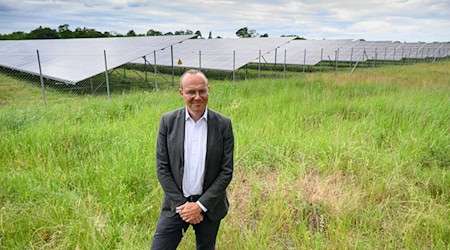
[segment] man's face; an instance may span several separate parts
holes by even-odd
[[[181,95],[185,102],[188,110],[191,115],[196,115],[200,116],[205,112],[208,101],[209,89],[210,89],[206,82],[204,78],[201,74],[188,74],[183,77],[182,85],[182,89],[179,90],[180,95]]]

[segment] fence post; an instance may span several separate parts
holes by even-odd
[[[284,54],[284,58],[283,73],[283,78],[286,78],[286,59],[287,49],[285,49]]]
[[[171,45],[171,69],[172,73],[171,71],[172,75],[172,87],[174,87],[174,65],[173,50],[173,45]]]
[[[201,50],[199,50],[199,70],[200,72],[202,68],[201,65]]]
[[[396,47],[394,47],[393,58],[393,63],[395,66],[395,59],[396,51]]]
[[[321,66],[323,58],[323,48],[321,48],[321,55],[320,59],[319,72],[321,72]]]
[[[274,69],[275,71],[276,73],[277,60],[277,48],[275,48],[275,56],[274,65]],[[276,77],[278,75],[275,73]]]
[[[233,82],[234,82],[236,77],[235,72],[235,50],[233,50]]]
[[[258,70],[258,77],[260,80],[261,76],[261,50],[259,50],[259,55]]]
[[[404,53],[404,47],[402,47],[401,61],[402,59],[403,61]],[[403,64],[406,62],[404,61],[401,63]]]
[[[104,50],[104,54],[105,68],[105,75],[106,79],[107,93],[108,99],[110,99],[110,95],[109,80],[108,70],[107,63],[106,50]]]
[[[336,59],[335,57],[336,61],[336,71],[339,66],[339,47],[336,54]]]
[[[304,50],[303,66],[303,73],[305,73],[305,69],[306,59],[306,47]]]
[[[157,78],[157,74],[156,61],[156,52],[154,49],[154,76],[155,86],[155,90],[158,90]]]
[[[378,58],[377,46],[375,49],[375,54],[374,65],[373,63],[374,67],[376,67],[376,62]]]
[[[39,50],[37,50],[37,56],[39,69],[40,75],[40,79],[42,91],[44,105],[46,105],[46,99],[45,90],[45,86],[44,84],[42,72],[40,59]]]
[[[147,63],[146,56],[143,56],[144,62],[144,68],[145,82],[146,83],[148,82],[147,69]]]
[[[367,60],[368,58],[364,47],[363,51],[361,64],[361,68],[363,68],[364,64],[364,59],[366,55]]]
[[[350,69],[352,69],[352,65],[353,55],[353,47],[351,48],[351,52],[350,65]]]

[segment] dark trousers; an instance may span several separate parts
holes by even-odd
[[[172,217],[166,217],[162,215],[159,217],[156,228],[152,243],[151,250],[175,250],[179,244],[184,234],[191,224],[190,224],[182,220],[178,214]],[[198,250],[213,250],[215,247],[216,238],[220,224],[220,221],[211,221],[205,214],[202,222],[191,226],[195,229],[196,241],[196,246]]]

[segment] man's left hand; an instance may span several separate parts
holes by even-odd
[[[179,213],[181,218],[185,221],[192,224],[197,224],[201,222],[203,218],[201,214],[202,210],[199,205],[195,202],[189,202],[187,203],[182,205],[176,208],[176,209],[180,211]]]

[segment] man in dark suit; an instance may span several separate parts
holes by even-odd
[[[185,107],[164,114],[161,119],[157,141],[157,176],[164,192],[161,215],[158,220],[152,244],[152,249],[176,249],[185,232],[191,224],[195,230],[197,249],[214,249],[217,235],[221,219],[227,214],[229,205],[226,194],[226,189],[232,179],[233,167],[234,138],[230,119],[214,111],[207,108],[210,87],[206,76],[201,72],[194,70],[189,70],[181,76],[179,93],[186,103]]]

